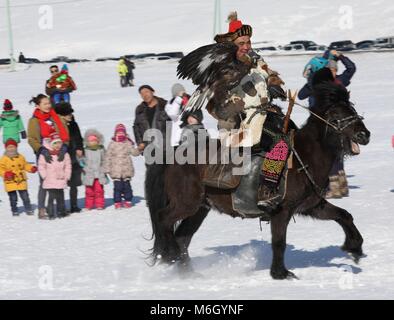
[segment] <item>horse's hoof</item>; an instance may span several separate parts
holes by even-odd
[[[191,264],[189,259],[186,261],[182,261],[177,262],[176,267],[179,274],[181,278],[201,278],[203,277],[201,273],[195,272]]]
[[[276,280],[285,280],[283,279],[292,280],[299,280],[299,278],[292,272],[288,270],[285,269],[280,271],[275,271],[271,270],[271,277]]]
[[[348,253],[353,261],[357,264],[359,264],[359,263],[362,257],[363,258],[367,256],[361,251],[362,252],[348,252]]]
[[[293,272],[289,271],[288,270],[288,274],[286,278],[288,280],[299,280],[299,279]]]
[[[361,258],[366,257],[366,256],[363,252],[362,247],[354,249],[356,248],[351,249],[346,247],[344,244],[341,248],[344,251],[348,253],[348,254],[355,263],[358,264]]]

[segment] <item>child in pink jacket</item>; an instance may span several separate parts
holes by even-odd
[[[49,150],[52,157],[52,162],[48,163],[43,155],[40,155],[38,161],[38,171],[43,180],[43,189],[48,190],[49,195],[47,212],[50,219],[58,218],[67,216],[65,207],[64,190],[67,186],[67,182],[71,177],[72,168],[71,161],[69,154],[66,152],[63,159],[59,154],[63,143],[60,137],[57,133],[52,133],[49,139],[44,139],[44,146]],[[55,209],[54,204],[55,200],[57,207],[57,215]]]

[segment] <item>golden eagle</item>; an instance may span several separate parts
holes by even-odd
[[[212,99],[215,106],[222,107],[226,105],[231,96],[230,91],[237,86],[256,64],[259,56],[253,52],[245,57],[244,61],[238,60],[236,55],[238,48],[233,42],[226,42],[222,43],[217,43],[203,46],[193,51],[181,59],[177,68],[177,74],[180,79],[191,79],[194,84],[199,86],[189,100],[184,111],[192,113],[207,106],[208,102]]]

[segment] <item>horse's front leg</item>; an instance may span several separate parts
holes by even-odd
[[[345,210],[330,203],[323,199],[320,204],[311,210],[308,214],[309,215],[318,219],[325,220],[333,220],[337,222],[343,229],[345,233],[345,242],[341,248],[345,251],[350,253],[354,258],[356,262],[363,256],[362,243],[363,245],[363,239],[359,231],[356,227],[353,222],[353,218],[351,214]]]
[[[281,209],[281,211],[273,216],[271,220],[271,224],[272,244],[273,257],[270,274],[275,279],[292,279],[297,278],[293,273],[286,269],[284,262],[284,257],[286,246],[286,237],[288,224],[290,220],[291,216],[290,211]]]

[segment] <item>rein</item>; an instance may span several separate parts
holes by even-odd
[[[310,110],[310,108],[301,104],[297,102],[294,102],[294,104],[308,111],[309,113],[323,122],[327,124],[326,125],[331,127],[336,131],[340,133],[350,125],[357,121],[357,120],[361,120],[365,119],[363,117],[356,114],[352,116],[351,116],[341,119],[329,121],[320,116],[314,112]],[[275,88],[271,88],[276,91],[275,92],[279,94],[287,100],[284,101],[289,101],[288,97],[284,95]],[[331,122],[335,122],[338,124],[336,125]],[[342,126],[341,123],[346,123]]]

